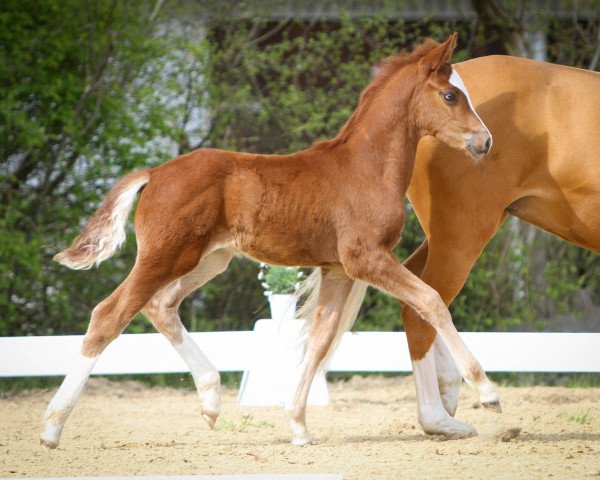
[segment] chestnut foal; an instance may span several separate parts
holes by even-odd
[[[391,251],[400,238],[404,219],[402,200],[409,184],[418,141],[427,134],[479,158],[488,152],[492,139],[462,90],[452,80],[456,74],[448,63],[456,43],[456,33],[441,45],[428,40],[412,53],[389,58],[377,78],[362,93],[358,107],[336,137],[295,154],[284,156],[247,154],[207,149],[184,154],[158,167],[128,174],[115,185],[74,243],[54,259],[73,269],[87,269],[111,256],[124,239],[124,226],[137,194],[142,189],[134,219],[138,250],[135,266],[122,284],[95,308],[77,361],[47,408],[41,443],[51,448],[58,446],[60,433],[100,353],[141,310],[170,341],[191,369],[202,405],[202,416],[212,428],[220,411],[219,374],[184,329],[177,312],[182,299],[225,269],[233,255],[240,253],[270,264],[322,266],[318,305],[308,333],[302,376],[294,400],[287,406],[295,445],[311,442],[305,423],[306,400],[312,380],[365,285],[372,284],[405,302],[434,327],[444,341],[466,380],[476,388],[483,404],[500,407],[497,392],[456,332],[448,310],[438,293],[400,264]]]

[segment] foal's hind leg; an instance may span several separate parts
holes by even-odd
[[[149,271],[137,263],[128,277],[116,290],[93,310],[90,323],[84,339],[79,358],[74,363],[48,407],[45,416],[45,428],[41,436],[42,445],[49,448],[54,448],[58,445],[61,432],[100,354],[110,342],[116,338],[159,288],[169,281],[168,275],[155,271]]]
[[[315,375],[337,336],[343,333],[339,331],[344,325],[342,317],[347,300],[354,283],[344,272],[341,267],[329,269],[323,268],[321,272],[322,276],[317,306],[311,323],[308,328],[308,335],[305,347],[305,354],[301,366],[302,374],[293,400],[286,407],[293,435],[293,444],[300,445],[311,443],[312,439],[306,427],[306,405],[311,385]]]
[[[226,269],[233,255],[230,251],[223,249],[212,253],[202,260],[196,269],[158,292],[144,308],[142,312],[161,333],[165,335],[189,367],[195,383],[202,406],[201,412],[204,419],[212,429],[220,412],[220,378],[219,373],[193,340],[181,322],[178,312],[179,305],[188,294],[195,290]]]

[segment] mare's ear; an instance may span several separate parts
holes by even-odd
[[[453,51],[455,48],[457,43],[458,33],[455,32],[449,36],[447,40],[430,51],[419,60],[419,66],[421,71],[427,75],[428,75],[436,71],[444,65],[450,62]]]

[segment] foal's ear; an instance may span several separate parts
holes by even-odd
[[[457,43],[458,33],[456,32],[450,35],[446,41],[434,48],[422,57],[419,62],[419,66],[422,72],[428,75],[436,71],[445,64],[450,62],[453,51],[455,48]]]
[[[371,70],[371,79],[375,78],[380,74],[384,67],[384,62],[385,61],[381,60],[372,65]]]

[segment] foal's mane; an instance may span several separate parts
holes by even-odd
[[[358,105],[348,120],[333,139],[316,142],[315,147],[328,148],[336,146],[346,142],[355,130],[357,129],[370,105],[374,100],[387,82],[400,70],[407,65],[408,65],[416,62],[440,44],[430,39],[426,40],[409,53],[400,53],[387,58],[379,62],[377,66],[378,71],[375,77],[365,89],[361,92]]]

